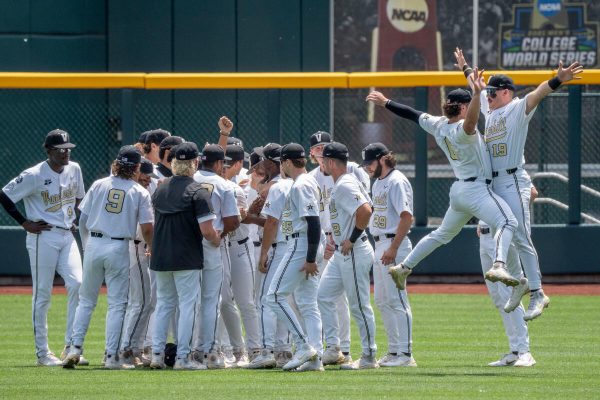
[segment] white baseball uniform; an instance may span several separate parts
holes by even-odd
[[[482,101],[481,109],[485,117],[485,139],[488,150],[491,156],[491,165],[494,176],[493,181],[493,189],[509,206],[518,222],[513,239],[516,246],[531,290],[541,289],[541,275],[537,253],[531,240],[530,217],[530,211],[531,179],[523,167],[524,163],[524,149],[528,131],[528,127],[536,108],[526,114],[526,95],[523,99],[515,98],[508,104],[503,107],[490,111],[487,101]],[[486,94],[484,90],[480,96],[485,97]]]
[[[225,240],[221,240],[221,244],[218,249],[204,239],[203,243],[204,257],[204,265],[202,273],[201,300],[196,313],[196,322],[194,326],[194,339],[193,350],[203,350],[206,354],[216,350],[217,340],[216,334],[220,305],[224,269],[221,250],[226,245]],[[210,170],[200,170],[195,173],[194,180],[202,184],[211,194],[211,201],[216,218],[213,222],[215,230],[222,232],[224,227],[223,222],[223,217],[239,216],[235,195],[230,185],[220,176]]]
[[[129,241],[135,239],[138,224],[153,223],[153,215],[149,192],[134,181],[112,176],[95,181],[81,203],[80,208],[86,229],[91,233],[87,240],[83,265],[83,279],[80,290],[80,302],[77,308],[73,330],[72,344],[82,347],[103,280],[106,282],[108,308],[106,320],[106,355],[115,355],[118,350],[127,303],[129,283]]]
[[[522,303],[513,311],[507,314],[503,308],[511,296],[511,289],[505,285],[499,282],[493,283],[485,279],[486,285],[495,307],[497,308],[501,316],[509,344],[510,351],[521,353],[529,352],[529,339],[527,323],[523,318],[525,313]],[[479,225],[481,232],[479,239],[479,248],[482,270],[484,274],[490,269],[493,262],[494,250],[494,240],[489,227],[484,223],[480,221]],[[517,268],[511,267],[510,270],[520,270],[519,263],[518,254],[514,245],[512,244],[508,254],[507,265],[517,264]],[[522,273],[516,277],[522,278]]]
[[[474,216],[486,222],[494,228],[496,248],[494,261],[505,262],[507,254],[517,222],[509,207],[503,199],[492,191],[489,186],[491,175],[490,161],[484,141],[483,136],[477,132],[472,135],[467,135],[463,128],[464,119],[454,123],[449,123],[447,117],[437,117],[424,113],[419,116],[419,123],[422,128],[433,136],[449,161],[456,179],[450,190],[450,205],[440,226],[421,240],[402,263],[409,268],[413,268],[423,259],[440,246],[447,244],[457,235],[468,220]]]
[[[301,269],[306,261],[308,246],[306,217],[318,217],[321,198],[320,190],[316,180],[305,172],[295,179],[285,200],[285,204],[281,218],[281,232],[286,235],[287,243],[286,251],[272,279],[267,295],[267,303],[275,313],[278,319],[285,322],[292,335],[297,350],[304,344],[308,344],[314,348],[320,356],[323,349],[321,336],[322,332],[321,318],[317,303],[318,277],[314,276],[307,277]],[[304,329],[287,299],[292,293],[306,329]],[[321,250],[317,258],[322,258],[322,245]]]
[[[266,216],[269,216],[279,221],[277,235],[275,239],[271,250],[268,255],[267,274],[259,273],[260,285],[260,289],[257,295],[257,303],[259,307],[259,318],[261,330],[261,347],[267,349],[277,351],[289,351],[291,346],[288,342],[288,338],[289,332],[284,321],[279,319],[267,303],[267,294],[277,269],[283,258],[286,252],[287,243],[284,235],[281,229],[283,211],[285,207],[286,199],[291,189],[293,182],[291,179],[283,179],[278,175],[271,180],[274,182],[270,188],[261,213]]]
[[[82,279],[82,267],[80,254],[71,229],[75,219],[75,201],[84,197],[84,185],[80,167],[77,163],[69,161],[61,173],[53,171],[46,160],[24,171],[1,190],[15,203],[23,199],[27,219],[34,221],[45,221],[54,227],[49,231],[43,231],[39,234],[26,233],[26,245],[29,255],[33,285],[32,316],[36,353],[39,358],[49,355],[47,318],[55,272],[64,279],[68,294],[67,311],[67,324],[65,334],[65,344],[70,344],[75,313],[79,300],[79,289]]]
[[[358,326],[360,335],[363,354],[370,356],[374,356],[376,352],[375,333],[375,323],[373,310],[370,304],[370,280],[369,273],[373,264],[374,253],[365,233],[354,244],[350,254],[344,256],[337,248],[322,276],[318,287],[318,303],[323,323],[323,332],[328,346],[340,346],[339,329],[339,318],[336,312],[335,304],[340,295],[345,293],[349,303],[350,311]],[[370,198],[362,184],[358,181],[354,175],[346,173],[336,180],[331,196],[329,207],[332,234],[335,244],[340,247],[345,240],[349,239],[356,224],[356,210],[364,204],[371,204]]]
[[[400,221],[400,217],[403,212],[413,215],[413,194],[411,185],[407,178],[399,170],[392,170],[387,176],[377,179],[374,183],[372,189],[373,212],[369,226],[370,231],[375,241],[375,262],[373,268],[375,305],[380,309],[388,340],[388,353],[412,353],[412,314],[406,290],[398,289],[388,272],[389,265],[382,264],[381,258],[394,239]],[[407,235],[402,241],[396,255],[395,264],[399,263],[411,252],[412,245]]]

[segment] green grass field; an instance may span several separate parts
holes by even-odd
[[[102,297],[95,313],[85,345],[85,353],[93,365],[72,370],[36,367],[30,318],[30,295],[0,295],[0,333],[2,348],[0,363],[0,398],[12,399],[17,398],[109,398],[172,399],[176,398],[239,399],[307,398],[315,400],[334,398],[361,399],[399,399],[420,398],[465,399],[469,398],[502,399],[559,399],[600,398],[600,297],[553,296],[551,306],[541,318],[530,323],[531,349],[538,364],[531,368],[493,368],[485,366],[508,350],[500,319],[489,298],[482,295],[419,295],[410,296],[414,319],[414,355],[419,367],[415,368],[350,371],[328,370],[323,373],[288,373],[277,370],[265,371],[232,370],[214,371],[104,371],[99,366],[103,353],[104,323],[106,300]],[[66,297],[58,294],[54,299],[49,319],[51,347],[57,354],[61,351]],[[387,350],[384,329],[378,318],[377,342],[382,355]],[[359,342],[353,329],[353,355],[360,355]]]

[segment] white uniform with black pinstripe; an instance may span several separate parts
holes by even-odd
[[[384,252],[390,247],[400,222],[400,217],[403,212],[413,215],[413,195],[412,188],[407,178],[400,171],[392,170],[387,176],[377,179],[372,186],[373,212],[369,226],[370,232],[375,240],[375,262],[373,268],[375,303],[380,310],[388,340],[388,352],[393,354],[412,353],[412,314],[406,290],[398,289],[388,272],[389,265],[384,265],[381,260]],[[408,236],[403,239],[397,252],[394,265],[399,264],[413,248]]]

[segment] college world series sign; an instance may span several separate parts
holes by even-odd
[[[513,6],[513,22],[500,24],[499,66],[504,69],[539,69],[555,68],[561,59],[567,66],[574,61],[579,61],[585,68],[595,68],[598,64],[598,41],[599,23],[595,21],[591,22],[587,20],[586,5],[581,3],[568,3],[558,0],[538,0],[531,4],[521,4]]]

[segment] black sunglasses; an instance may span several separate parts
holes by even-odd
[[[488,96],[492,98],[496,98],[497,94],[496,91],[497,93],[498,88],[488,88],[486,89],[487,93],[487,97]]]

